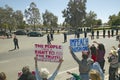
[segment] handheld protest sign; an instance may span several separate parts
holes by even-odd
[[[52,62],[60,62],[60,61],[63,57],[63,47],[60,45],[52,45],[46,44],[48,45],[39,44],[35,44],[35,52],[36,56],[39,61]]]
[[[77,39],[70,39],[70,46],[72,47],[72,51],[75,52],[88,51],[88,42],[89,44],[88,38],[81,38]]]

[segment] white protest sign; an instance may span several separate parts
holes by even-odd
[[[88,51],[88,45],[89,41],[88,43],[88,38],[80,38],[78,39],[71,39],[70,41],[70,45],[72,48],[73,53],[74,52],[87,51]]]
[[[62,60],[63,57],[63,47],[60,45],[48,45],[50,44],[46,45],[40,44],[35,44],[35,52],[37,59],[41,61],[54,62],[59,62],[61,58]]]

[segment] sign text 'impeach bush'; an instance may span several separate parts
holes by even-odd
[[[88,51],[88,38],[81,38],[77,39],[71,39],[70,41],[70,45],[72,48],[73,53],[74,52],[87,51]]]

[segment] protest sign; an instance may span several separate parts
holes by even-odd
[[[39,44],[35,44],[35,53],[38,60],[42,61],[55,62],[59,62],[61,58],[62,60],[63,57],[63,47],[60,45],[48,45],[50,44],[45,45]]]
[[[88,43],[88,38],[80,38],[78,39],[71,39],[70,41],[70,45],[72,48],[73,53],[74,52],[87,51],[88,51],[88,45],[89,41]]]

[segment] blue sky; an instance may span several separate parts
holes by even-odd
[[[15,10],[22,10],[23,13],[25,9],[29,6],[31,2],[35,2],[35,3],[39,9],[41,14],[45,12],[46,9],[51,12],[55,15],[58,16],[58,23],[62,23],[64,20],[64,18],[62,18],[62,14],[61,11],[62,11],[66,8],[69,1],[70,0],[0,0],[0,7],[4,7],[5,4],[9,5],[11,7]],[[97,19],[102,19],[103,22],[107,22],[108,21],[108,17],[111,15],[115,14],[119,14],[117,13],[120,12],[120,0],[87,0],[86,7],[87,8],[86,11],[89,12],[90,10],[95,12],[97,15]]]

